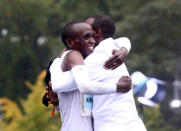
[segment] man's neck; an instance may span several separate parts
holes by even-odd
[[[97,43],[101,43],[104,39],[102,36],[100,39],[99,37],[99,42]]]
[[[103,43],[101,42],[105,40],[108,39],[113,37],[105,38],[104,40],[103,36],[101,40],[100,38],[100,41],[98,45],[101,43]]]

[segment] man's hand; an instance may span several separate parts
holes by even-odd
[[[51,86],[52,88],[51,82],[49,82],[49,86],[50,87],[46,86],[46,95],[47,93],[46,97],[48,101],[49,104],[54,104],[52,105],[57,106],[59,104],[58,99],[58,98],[57,94],[53,92]]]
[[[128,54],[128,52],[126,48],[123,47],[119,50],[113,50],[112,52],[113,56],[110,57],[104,64],[104,68],[107,69],[111,69],[112,70],[116,68],[122,64],[125,60],[125,59]]]
[[[131,83],[131,78],[127,76],[122,76],[119,80],[117,84],[117,92],[123,93],[127,92],[131,89],[132,81]]]

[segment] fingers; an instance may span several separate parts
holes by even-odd
[[[58,103],[58,97],[56,93],[55,93],[51,90],[46,90],[46,94],[47,94],[46,98],[47,98],[49,104],[57,105]]]
[[[116,54],[118,51],[119,50],[113,49],[112,51],[112,55]]]
[[[104,64],[104,68],[107,69],[111,69],[112,70],[116,68],[121,65],[124,61],[125,59],[125,55],[120,51],[114,51],[113,49],[113,54],[114,52],[113,56],[110,57]]]
[[[48,95],[48,90],[46,90],[45,94]]]
[[[117,84],[117,92],[119,92],[123,93],[128,92],[131,88],[132,82],[130,77],[126,76],[122,76],[119,80]]]
[[[110,57],[104,64],[104,67],[105,65],[108,69],[109,67],[109,66],[113,65],[114,59],[117,57],[114,55]]]
[[[52,87],[52,84],[50,80],[49,82],[49,86]]]
[[[112,70],[116,68],[122,64],[118,56],[119,55],[114,55],[108,59],[104,64],[104,68],[107,69],[112,69]]]
[[[121,64],[119,60],[116,60],[110,68],[112,70],[113,70],[120,66],[122,63]]]
[[[50,96],[46,95],[46,98],[49,99],[49,97]]]
[[[112,52],[113,56],[108,59],[104,64],[104,68],[107,69],[111,69],[112,70],[116,68],[121,65],[124,61],[126,56],[128,55],[128,51],[124,48],[119,49],[121,50],[115,50],[114,48]]]
[[[46,98],[48,102],[48,104],[51,104],[50,98],[48,94],[47,93]]]
[[[124,93],[128,92],[131,88],[132,87],[128,85],[126,86],[123,87],[125,88],[121,87],[123,88],[119,88],[118,87],[117,92]]]
[[[124,88],[119,89],[118,92],[122,93],[126,93],[127,92],[131,89],[131,85],[126,85],[128,86],[124,86]]]
[[[128,76],[123,76],[118,80],[121,81],[125,81],[126,82],[131,81],[131,78]]]
[[[50,80],[49,82],[49,86],[46,86],[46,93],[45,91],[47,102],[48,100],[48,104],[56,104],[54,105],[58,104],[58,99],[57,94],[53,92],[51,88],[52,86],[52,84]]]
[[[128,76],[123,76],[120,78],[131,78]]]
[[[123,47],[120,49],[120,52],[123,52],[121,54],[125,55],[123,56],[128,56],[128,52],[129,53],[127,49]]]
[[[111,64],[113,65],[110,65],[110,67],[112,70],[116,68],[122,64],[122,63],[119,58],[120,57],[115,57],[115,58],[112,62]]]

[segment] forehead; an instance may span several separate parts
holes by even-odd
[[[86,23],[78,23],[73,26],[73,31],[75,36],[78,36],[85,33],[86,32],[92,31],[92,29],[90,25]]]

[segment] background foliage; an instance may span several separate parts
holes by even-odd
[[[173,131],[181,129],[181,125],[179,123],[181,120],[181,114],[175,114],[168,106],[169,101],[173,98],[172,93],[172,82],[176,79],[180,79],[181,74],[180,70],[181,52],[181,7],[181,1],[177,0],[129,0],[129,2],[125,0],[93,0],[91,1],[79,0],[0,0],[0,71],[0,91],[1,103],[8,103],[7,106],[2,105],[5,112],[0,114],[3,115],[3,123],[0,119],[0,124],[3,124],[3,131],[14,130],[23,130],[26,126],[27,130],[33,129],[33,131],[50,130],[59,130],[59,119],[49,119],[50,109],[41,106],[41,96],[37,94],[43,94],[43,85],[42,80],[38,79],[36,82],[36,76],[44,69],[45,69],[50,60],[57,56],[60,50],[64,47],[60,39],[60,34],[63,26],[68,22],[74,20],[84,20],[88,17],[97,14],[107,14],[112,16],[116,24],[116,32],[115,37],[124,36],[128,37],[132,43],[132,48],[126,62],[130,72],[138,70],[149,76],[152,76],[166,81],[170,84],[164,88],[168,91],[166,100],[157,109],[145,107],[144,110],[144,120],[149,131]],[[37,83],[32,85],[28,82],[33,83]],[[14,109],[13,111],[8,109]],[[6,124],[11,126],[5,126]]]
[[[19,108],[17,104],[9,99],[5,98],[1,98],[0,101],[3,105],[2,108],[4,120],[1,122],[1,126],[2,126],[0,129],[3,131],[26,131],[53,131],[57,130],[58,131],[60,129],[61,123],[59,118],[59,114],[57,112],[54,118],[50,118],[51,109],[52,107],[46,108],[42,103],[41,105],[42,97],[43,96],[45,91],[44,90],[45,84],[44,86],[43,80],[45,75],[45,71],[39,75],[37,80],[35,84],[32,85],[30,82],[25,82],[27,83],[27,87],[31,90],[31,93],[28,95],[26,100],[21,100],[22,110]],[[23,113],[22,111],[23,109]]]

